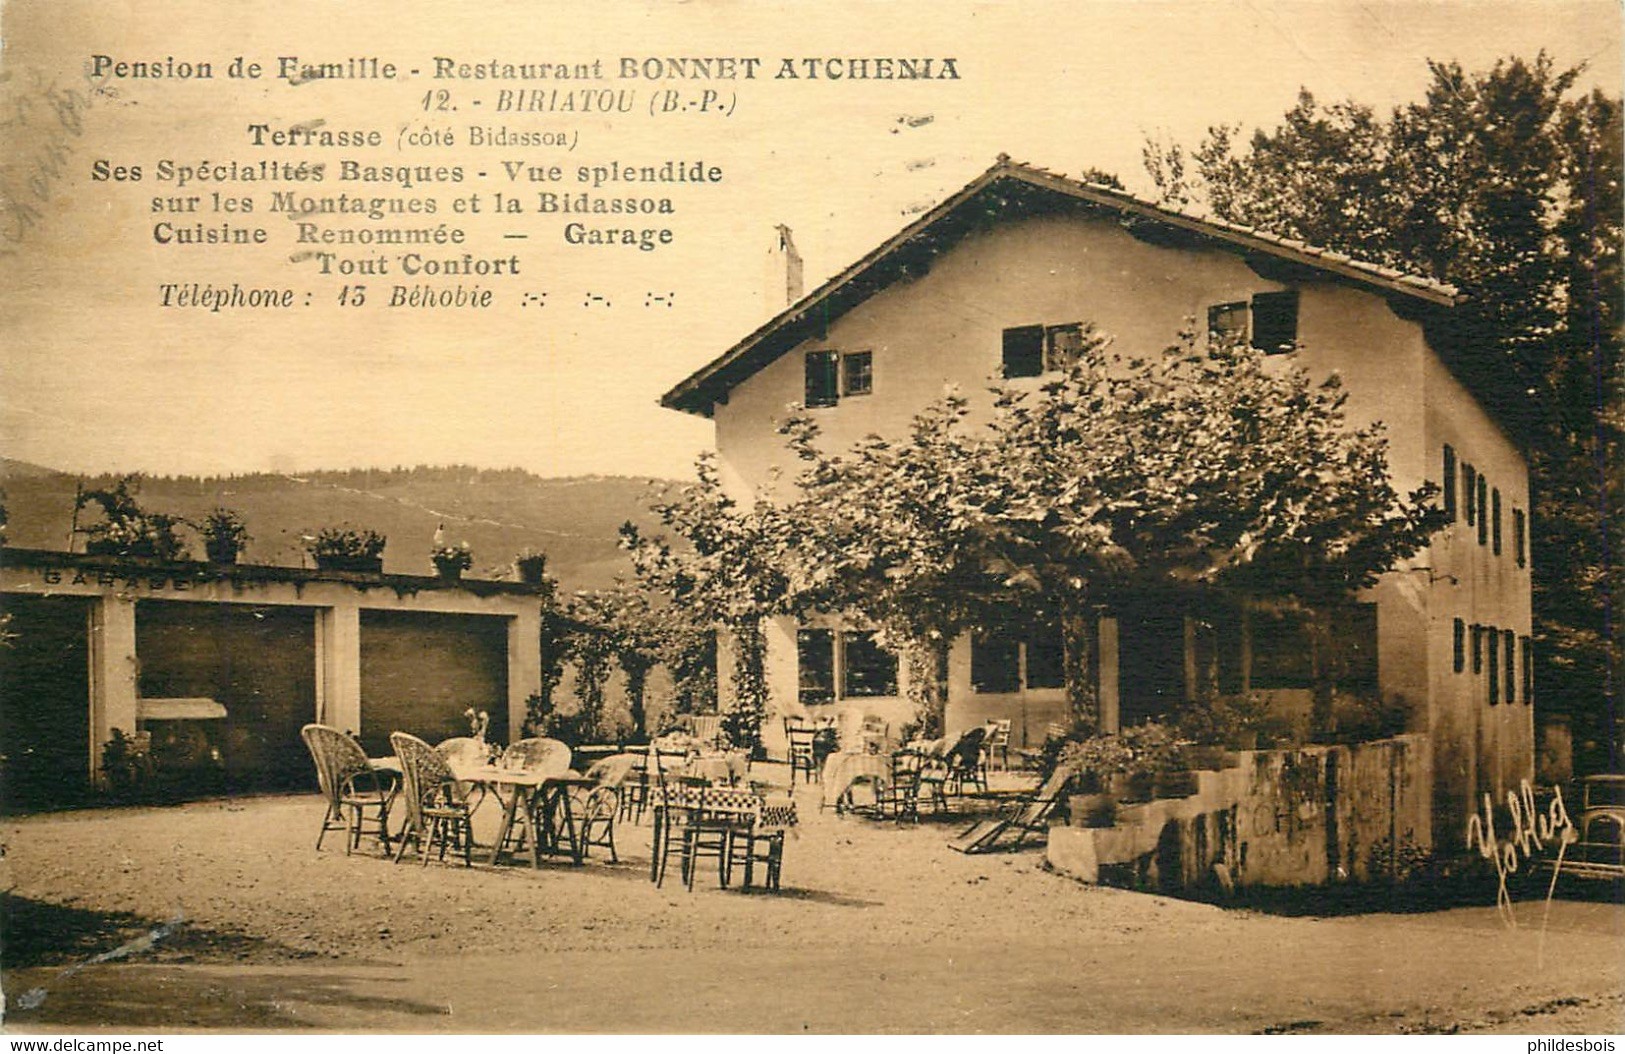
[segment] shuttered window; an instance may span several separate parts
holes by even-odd
[[[1457,469],[1455,451],[1451,445],[1445,444],[1443,448],[1442,484],[1444,511],[1449,522],[1456,522],[1458,518],[1457,485],[1456,475]]]
[[[1504,631],[1502,635],[1503,651],[1504,699],[1509,704],[1516,702],[1517,675],[1516,656],[1516,637],[1514,631],[1509,629]]]
[[[836,405],[839,394],[839,357],[836,351],[810,351],[805,354],[804,364],[805,374],[805,390],[804,405],[808,407],[822,407]]]
[[[1502,550],[1502,510],[1500,493],[1498,488],[1492,489],[1491,514],[1492,550],[1494,555],[1500,555]]]
[[[1297,342],[1299,297],[1296,290],[1256,294],[1252,299],[1251,342],[1253,347],[1271,354],[1292,351]]]

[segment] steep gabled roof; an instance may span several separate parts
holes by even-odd
[[[1244,226],[1183,213],[1108,186],[1074,180],[1000,156],[995,164],[948,198],[671,389],[660,398],[663,406],[710,417],[716,402],[725,401],[728,390],[887,285],[929,266],[929,257],[958,238],[977,221],[995,220],[1013,209],[1074,205],[1118,215],[1126,226],[1145,237],[1155,232],[1279,263],[1282,268],[1355,285],[1426,308],[1452,308],[1466,299],[1456,287]]]

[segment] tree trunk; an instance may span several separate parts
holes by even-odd
[[[1332,628],[1329,617],[1323,608],[1317,606],[1309,612],[1308,621],[1312,658],[1313,690],[1311,708],[1311,742],[1329,742],[1334,731],[1334,702],[1335,672],[1331,667],[1331,640]]]
[[[1060,619],[1063,642],[1063,656],[1066,694],[1074,722],[1092,731],[1099,731],[1100,715],[1095,670],[1098,635],[1098,615],[1090,606],[1079,599],[1063,603]]]
[[[626,691],[635,739],[642,739],[646,731],[646,717],[645,700],[647,677],[649,666],[640,660],[629,662],[623,659],[622,667],[626,677]]]
[[[946,637],[933,638],[927,637],[911,640],[905,651],[908,673],[908,693],[920,722],[920,735],[924,738],[935,738],[943,735],[947,696],[946,685],[939,675],[950,646]]]

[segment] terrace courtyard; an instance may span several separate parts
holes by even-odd
[[[1045,869],[1042,849],[966,857],[944,845],[959,825],[946,819],[901,825],[819,811],[817,786],[799,790],[801,824],[787,845],[781,892],[718,890],[715,873],[701,872],[691,893],[673,873],[659,889],[648,880],[649,822],[618,827],[619,865],[597,849],[584,866],[389,862],[369,846],[347,858],[339,835],[313,850],[323,804],[315,793],[10,818],[1,825],[6,1025],[9,1031],[698,1032],[1619,1032],[1625,1019],[1620,950],[1625,910],[1604,891],[1565,886],[1543,923],[1543,889],[1526,886],[1514,930],[1497,920],[1492,884],[1481,901],[1442,910],[1383,893],[1364,905],[1290,898],[1224,907],[1077,883]],[[488,843],[498,810],[487,804],[475,828]]]

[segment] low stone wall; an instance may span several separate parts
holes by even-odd
[[[1347,881],[1383,880],[1403,875],[1413,861],[1431,848],[1431,751],[1426,734],[1412,734],[1358,745],[1241,752],[1238,766],[1199,773],[1197,792],[1189,797],[1120,806],[1116,824],[1102,829],[1073,826],[1051,828],[1047,853],[1050,866],[1080,879],[1175,892],[1239,886],[1302,886]]]

